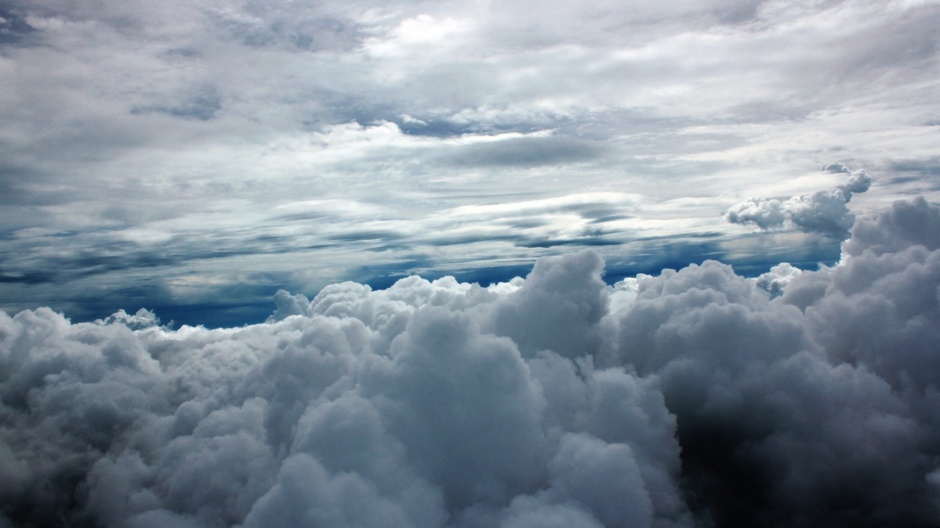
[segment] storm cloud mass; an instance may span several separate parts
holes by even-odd
[[[808,272],[783,264],[761,279],[745,279],[717,260],[604,284],[604,260],[592,249],[539,260],[526,278],[484,287],[445,277],[431,282],[413,275],[382,291],[350,281],[327,286],[314,299],[279,291],[275,311],[266,323],[231,329],[164,328],[152,312],[122,313],[91,323],[73,323],[47,308],[0,316],[0,525],[13,526],[242,527],[450,527],[937,526],[940,514],[940,208],[920,200],[898,202],[876,216],[858,219],[839,265]]]

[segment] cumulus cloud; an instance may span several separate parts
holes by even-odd
[[[0,315],[0,525],[183,526],[543,527],[698,526],[908,526],[940,523],[938,503],[940,344],[940,245],[936,236],[940,207],[915,199],[857,223],[841,264],[810,272],[782,264],[756,280],[740,277],[728,266],[714,261],[604,285],[602,259],[592,251],[541,259],[526,278],[487,287],[444,278],[433,281],[411,276],[382,291],[348,281],[325,288],[313,299],[282,291],[275,296],[276,313],[264,324],[228,329],[160,326],[153,312],[119,313],[94,323],[74,323],[46,308]]]
[[[775,297],[781,295],[786,286],[795,278],[799,276],[802,271],[788,263],[782,263],[772,267],[768,272],[759,275],[756,280],[757,286],[767,291],[770,295]]]
[[[731,207],[726,211],[725,216],[728,222],[736,224],[745,224],[752,223],[763,229],[768,229],[782,226],[786,219],[786,212],[780,200],[775,199],[755,198],[751,198],[746,201],[742,202]]]
[[[932,206],[921,196],[913,200],[895,202],[889,210],[875,217],[861,219],[855,227],[852,238],[843,245],[847,255],[859,255],[867,251],[877,254],[891,253],[913,245],[921,246],[931,251],[940,248],[940,210]]]
[[[285,290],[281,289],[276,292],[274,297],[274,301],[276,308],[273,313],[267,320],[268,323],[276,322],[293,315],[306,315],[309,308],[310,301],[307,297],[301,294],[292,294]]]
[[[725,219],[732,224],[752,224],[764,230],[782,227],[789,224],[807,233],[815,233],[837,239],[846,239],[855,219],[854,215],[847,207],[853,194],[866,192],[871,184],[871,177],[863,170],[851,171],[840,162],[823,167],[823,172],[850,173],[849,181],[828,191],[820,191],[810,195],[795,196],[785,200],[769,198],[752,198],[731,207],[725,212]]]
[[[123,309],[105,318],[94,321],[99,325],[122,324],[134,330],[138,330],[158,326],[160,325],[160,318],[153,312],[144,308],[142,308],[133,315],[129,314]],[[277,295],[275,299],[276,304],[279,299]],[[168,326],[172,326],[171,322]],[[278,294],[282,293],[279,290]],[[275,314],[278,314],[276,309]]]

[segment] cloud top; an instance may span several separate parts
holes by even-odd
[[[855,226],[841,265],[808,272],[782,264],[755,281],[716,261],[605,285],[601,257],[590,250],[540,260],[526,278],[485,288],[447,278],[431,281],[411,276],[382,291],[351,282],[332,284],[313,299],[278,291],[275,314],[264,324],[228,329],[160,326],[153,312],[120,313],[95,323],[73,323],[47,308],[0,315],[0,523],[7,525],[182,526],[542,527],[853,525],[928,525],[938,523],[938,382],[940,246],[934,234],[940,208],[920,199],[899,204]],[[850,183],[834,192],[861,192],[866,184]]]
[[[755,225],[764,231],[791,225],[807,233],[814,233],[841,240],[847,238],[856,217],[847,207],[854,193],[865,193],[871,187],[871,177],[863,170],[851,171],[840,163],[824,166],[823,171],[850,174],[848,181],[844,184],[827,191],[819,191],[810,195],[802,195],[783,200],[771,198],[752,198],[731,207],[725,212],[725,219],[732,224]]]

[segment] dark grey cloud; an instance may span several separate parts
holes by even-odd
[[[26,19],[23,12],[14,5],[0,5],[0,46],[7,45],[16,45],[24,42],[35,32],[35,28],[30,25]]]
[[[585,247],[598,246],[613,246],[623,244],[624,240],[605,238],[601,232],[597,234],[588,234],[580,237],[560,239],[535,239],[516,242],[517,246],[531,248],[547,248],[559,246],[581,246]]]
[[[222,101],[220,96],[215,89],[210,88],[197,93],[182,101],[171,106],[153,105],[136,107],[131,109],[131,114],[137,114],[151,112],[164,113],[173,116],[184,118],[189,118],[203,121],[207,121],[215,117],[222,107]]]
[[[452,235],[444,234],[425,238],[423,242],[431,246],[455,246],[491,242],[513,242],[519,240],[519,235],[515,234],[496,234],[489,232],[480,232],[476,233],[472,232]],[[525,221],[511,222],[508,227],[518,229],[538,228],[547,225],[547,222],[534,220],[530,221]]]
[[[322,5],[305,6],[299,9],[284,2],[253,2],[245,5],[242,11],[223,6],[211,7],[202,11],[212,25],[229,37],[247,46],[255,48],[274,47],[283,47],[309,52],[328,52],[347,51],[359,44],[364,36],[362,29],[356,21],[344,16],[336,6]]]
[[[901,345],[897,335],[874,344],[862,334],[865,323],[874,334],[931,317],[937,308],[935,300],[911,305],[913,292],[877,286],[879,279],[900,286],[902,277],[933,290],[934,279],[926,279],[921,270],[924,256],[893,254],[894,269],[870,270],[877,257],[867,252],[839,267],[791,276],[777,301],[768,302],[728,268],[714,262],[638,281],[637,301],[621,320],[621,354],[642,373],[660,373],[667,405],[678,416],[684,466],[699,507],[710,509],[719,525],[838,525],[929,524],[937,512],[922,476],[933,471],[933,452],[922,443],[934,420],[917,410],[933,405],[915,395],[909,400],[898,373],[908,368],[927,373],[924,354],[936,338],[933,329]],[[911,308],[889,320],[873,300],[886,304],[897,303]],[[886,418],[885,427],[854,418],[873,414]],[[911,351],[887,367],[879,365],[899,350]],[[860,452],[856,449],[859,436],[874,442]],[[866,351],[865,360],[847,356],[845,350]],[[817,298],[807,303],[806,287],[816,288]],[[897,508],[900,500],[910,500],[911,508]],[[841,317],[853,322],[831,327]],[[789,305],[797,299],[802,312]],[[704,333],[721,327],[723,334]]]
[[[632,217],[624,214],[609,214],[611,215],[602,216],[592,219],[590,222],[596,224],[628,219]]]
[[[467,133],[480,132],[470,127],[465,123],[458,123],[447,120],[435,119],[429,117],[425,120],[418,116],[404,115],[408,117],[399,117],[389,120],[397,123],[403,133],[410,135],[436,137],[440,138],[457,137]],[[531,132],[532,126],[522,126],[517,129],[508,131],[527,132]]]
[[[331,240],[352,242],[361,241],[374,241],[379,240],[383,241],[399,239],[405,236],[401,233],[389,230],[374,230],[372,231],[357,231],[330,236]]]
[[[890,209],[874,218],[866,218],[859,221],[853,229],[853,237],[845,243],[844,248],[847,254],[855,256],[868,252],[879,254],[889,253],[913,245],[919,245],[931,251],[940,248],[940,213],[937,208],[928,203],[922,196],[911,201],[899,201],[894,203]]]
[[[893,181],[900,185],[905,185],[926,190],[932,190],[940,188],[940,158],[928,158],[925,159],[893,160],[889,165],[891,171],[897,175],[893,177]]]
[[[826,172],[837,173],[846,173],[851,174],[851,170],[847,166],[840,162],[835,162],[826,165],[822,167],[822,171]]]
[[[936,54],[940,40],[935,36],[925,32],[926,28],[940,21],[940,7],[934,4],[927,4],[915,14],[908,12],[892,22],[895,30],[879,41],[879,46],[870,53],[856,55],[853,62],[846,64],[847,68],[863,74],[867,69],[881,70],[886,67],[892,69],[901,64],[916,64],[919,70],[929,71],[931,58]],[[844,42],[844,46],[851,46],[850,42]],[[864,33],[874,36],[871,30]]]
[[[591,161],[600,156],[605,150],[604,146],[596,143],[575,138],[548,136],[550,137],[523,137],[496,142],[477,143],[461,147],[445,158],[452,164],[474,166],[514,166],[527,167],[543,165],[561,165]]]

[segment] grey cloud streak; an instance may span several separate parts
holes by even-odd
[[[858,221],[840,265],[809,272],[778,266],[776,295],[717,261],[604,284],[604,260],[592,250],[540,259],[527,277],[485,288],[447,278],[431,281],[412,276],[383,291],[349,281],[325,287],[313,300],[279,291],[274,315],[264,324],[231,329],[163,328],[152,312],[124,313],[93,323],[72,323],[47,308],[0,316],[0,517],[7,525],[176,526],[402,526],[439,527],[632,526],[929,526],[940,522],[937,388],[940,306],[940,207],[915,199]]]

